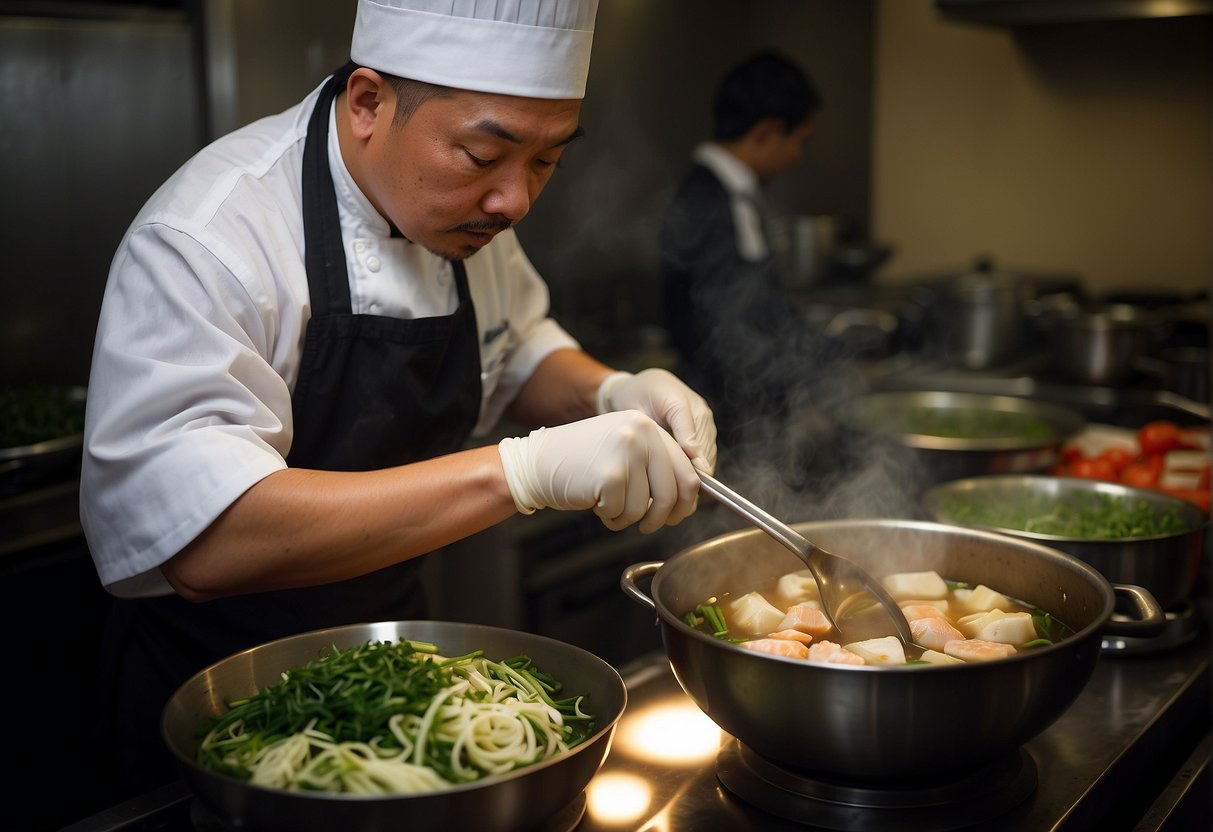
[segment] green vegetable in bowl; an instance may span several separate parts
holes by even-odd
[[[81,433],[84,425],[85,402],[83,396],[72,396],[70,389],[48,385],[0,385],[0,448],[22,447]]]
[[[939,515],[959,524],[1022,531],[1037,534],[1078,539],[1117,539],[1160,536],[1183,533],[1189,530],[1176,508],[1161,508],[1145,500],[1104,493],[1077,491],[1059,496],[1036,494],[1015,497],[1006,493],[990,494],[978,499],[971,495],[949,495],[936,506]]]
[[[498,662],[485,658],[481,650],[458,657],[442,657],[434,644],[403,640],[396,642],[370,642],[344,650],[335,649],[320,659],[285,672],[281,680],[248,698],[228,703],[230,710],[204,726],[197,758],[200,765],[259,785],[278,789],[370,794],[417,793],[444,789],[546,760],[581,743],[594,730],[594,716],[583,709],[584,696],[554,697],[563,686],[523,655]]]

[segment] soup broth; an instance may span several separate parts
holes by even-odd
[[[932,571],[893,574],[882,581],[904,613],[914,637],[913,644],[904,644],[895,632],[844,644],[823,609],[815,581],[808,569],[785,574],[771,584],[741,595],[725,594],[707,599],[684,615],[683,622],[701,631],[751,650],[815,663],[894,666],[915,665],[941,665],[995,660],[1056,643],[1075,632],[1048,612],[986,586],[949,581]],[[855,596],[846,615],[857,616],[877,602],[864,592]]]

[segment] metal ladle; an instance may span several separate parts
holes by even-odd
[[[817,546],[793,529],[709,475],[699,471],[702,490],[739,515],[769,534],[794,553],[807,565],[819,588],[824,610],[845,644],[893,632],[908,646],[914,640],[906,619],[896,602],[873,576],[849,559],[829,552]],[[862,603],[869,598],[875,600],[876,604]]]

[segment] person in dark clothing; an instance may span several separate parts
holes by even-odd
[[[798,163],[823,100],[810,76],[788,58],[766,50],[742,61],[721,78],[714,98],[714,130],[712,140],[695,147],[692,165],[677,189],[661,228],[660,252],[666,324],[679,357],[678,373],[712,405],[723,457],[730,447],[736,449],[759,430],[756,423],[776,413],[786,413],[804,363],[796,359],[821,352],[782,290],[768,237],[761,187]]]

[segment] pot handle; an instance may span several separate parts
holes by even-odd
[[[633,564],[624,569],[620,581],[621,588],[634,600],[643,605],[656,609],[655,601],[637,585],[637,580],[646,578],[654,574],[664,565],[664,561],[651,561]]]
[[[1138,615],[1134,618],[1109,618],[1102,628],[1105,634],[1135,637],[1149,637],[1161,634],[1166,629],[1166,620],[1164,612],[1156,599],[1148,590],[1136,585],[1112,584],[1113,592],[1122,598],[1128,597]]]

